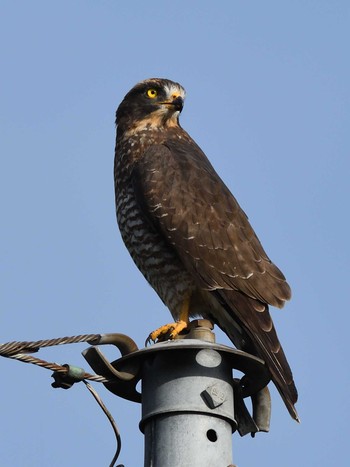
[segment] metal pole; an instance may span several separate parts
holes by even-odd
[[[180,349],[174,352],[160,352],[152,359],[145,362],[142,381],[142,418],[140,426],[145,436],[145,467],[226,467],[232,464],[232,433],[235,429],[234,408],[231,365],[215,350],[207,349]]]
[[[142,402],[142,418],[139,426],[145,437],[145,458],[144,467],[232,467],[232,433],[237,429],[241,436],[259,431],[268,431],[270,408],[269,394],[266,386],[269,380],[269,375],[263,362],[252,355],[215,343],[215,337],[211,330],[211,323],[205,320],[192,321],[192,329],[188,335],[174,341],[159,343],[145,349],[138,350],[135,343],[128,337],[120,334],[101,335],[100,339],[92,344],[115,344],[124,356],[110,364],[97,347],[91,347],[83,352],[84,356],[96,373],[108,378],[111,382],[104,385],[118,396],[137,402]],[[243,397],[252,396],[253,418],[245,407]],[[232,368],[238,369],[245,374],[241,380],[233,380],[232,375]],[[136,386],[141,379],[142,385],[142,395],[136,391]]]

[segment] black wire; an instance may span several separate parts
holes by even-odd
[[[84,383],[99,405],[107,417],[113,429],[116,438],[117,446],[115,454],[109,466],[110,467],[114,467],[117,460],[119,456],[121,449],[121,438],[119,430],[115,421],[112,415],[109,411],[96,391],[87,381],[83,380]],[[122,464],[115,467],[124,467]]]

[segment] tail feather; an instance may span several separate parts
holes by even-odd
[[[258,301],[250,298],[243,294],[232,290],[221,289],[213,292],[219,299],[224,309],[221,314],[215,313],[215,320],[238,349],[244,350],[257,356],[264,360],[271,374],[271,378],[279,392],[292,418],[299,422],[299,418],[295,406],[298,396],[291,369],[289,365],[282,347],[277,336],[276,331],[269,312],[267,304]],[[237,331],[237,324],[241,328],[242,332]]]

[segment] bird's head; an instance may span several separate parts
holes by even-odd
[[[116,113],[116,123],[119,129],[124,131],[133,128],[150,126],[158,128],[162,126],[177,126],[179,115],[183,107],[185,96],[185,90],[181,85],[168,79],[152,78],[141,82],[136,85],[128,92],[119,106]]]

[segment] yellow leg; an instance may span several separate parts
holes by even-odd
[[[156,341],[161,341],[167,339],[172,340],[179,334],[188,326],[189,322],[189,311],[190,297],[184,300],[182,305],[178,321],[176,322],[167,324],[160,327],[151,333],[146,341],[146,344],[151,341],[155,342]]]
[[[179,321],[183,321],[187,323],[188,325],[189,321],[189,313],[190,297],[189,297],[185,299],[182,305],[180,313]]]

